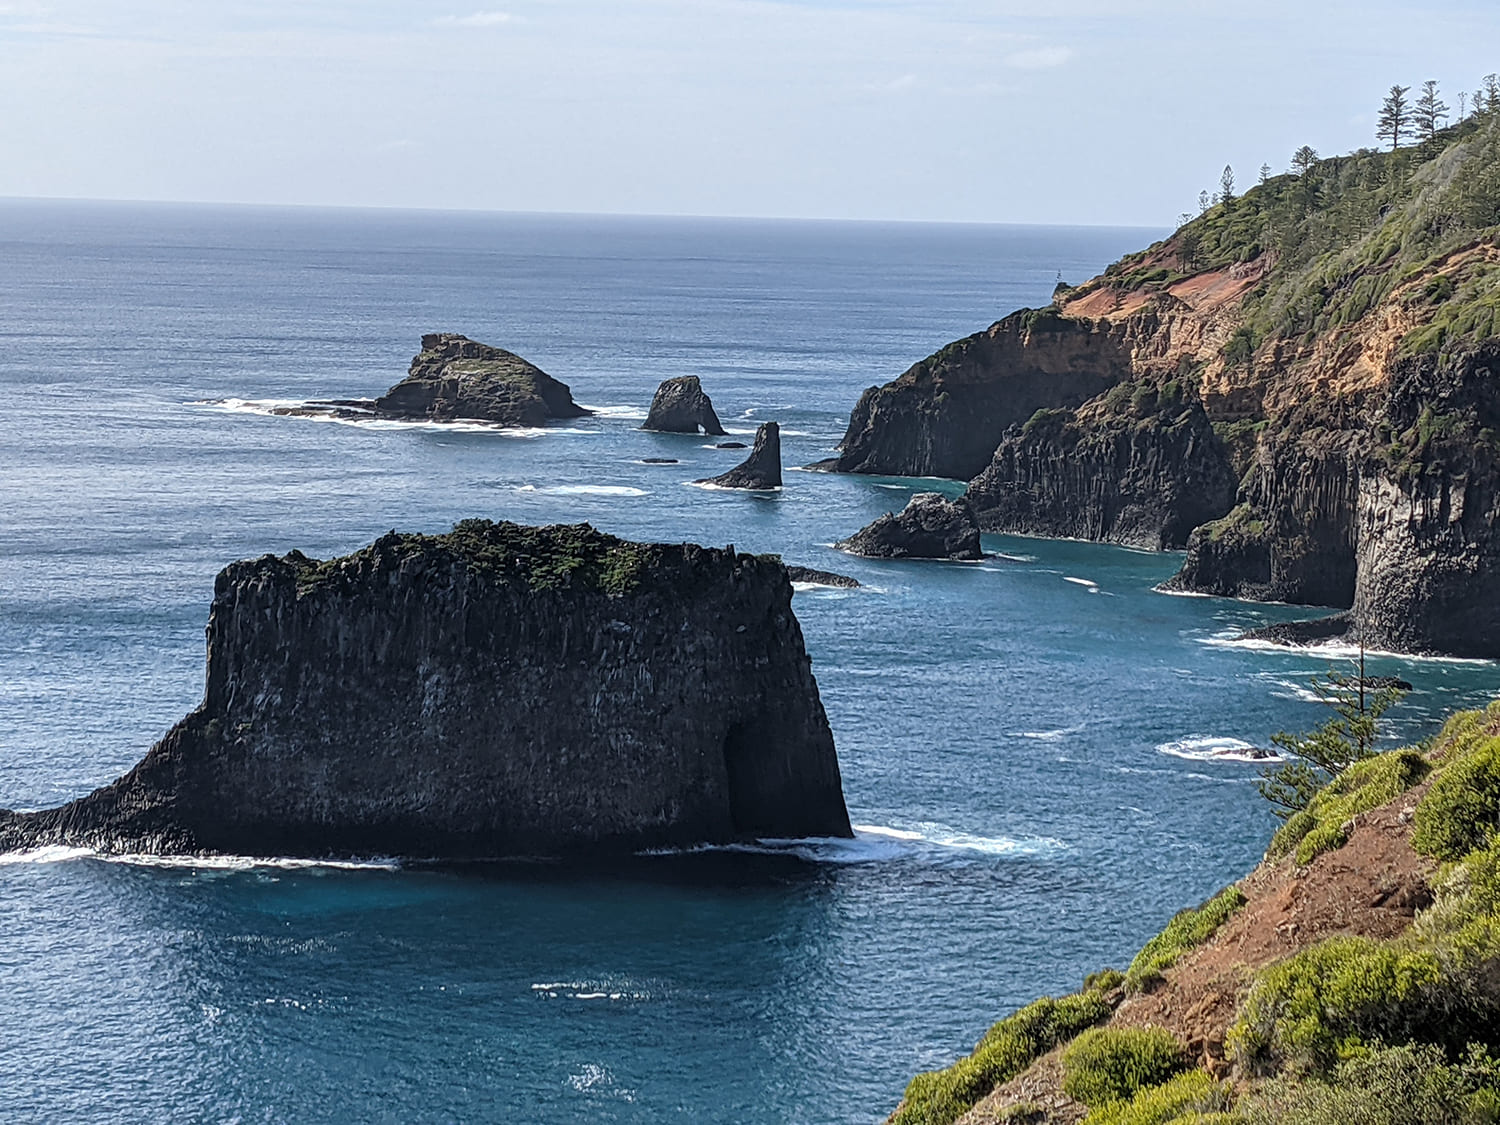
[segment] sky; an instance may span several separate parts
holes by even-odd
[[[1327,155],[1373,144],[1378,103],[1390,85],[1437,79],[1450,105],[1500,65],[1500,0],[1397,3],[1381,0],[579,0],[0,0],[0,196],[156,200],[526,211],[1172,226],[1230,163],[1242,188],[1265,162],[1279,172],[1302,143]]]

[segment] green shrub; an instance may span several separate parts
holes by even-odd
[[[1083,1125],[1183,1125],[1204,1120],[1203,1115],[1212,1115],[1207,1118],[1211,1122],[1233,1103],[1227,1084],[1216,1082],[1203,1070],[1190,1070],[1179,1074],[1163,1084],[1142,1088],[1129,1100],[1107,1104],[1092,1111]]]
[[[1500,825],[1500,737],[1491,736],[1482,740],[1443,765],[1427,794],[1417,808],[1413,847],[1420,852],[1442,859],[1457,859],[1484,844]]]
[[[947,1069],[919,1074],[908,1084],[902,1103],[891,1119],[892,1125],[947,1125],[958,1118],[994,1088],[1025,1070],[1036,1058],[1105,1018],[1113,1009],[1100,991],[1091,990],[1058,999],[1041,998],[991,1027],[973,1052]]]
[[[1172,965],[1187,951],[1203,943],[1247,901],[1237,886],[1230,886],[1199,907],[1179,912],[1168,924],[1163,931],[1151,939],[1134,958],[1126,974],[1127,991],[1135,992],[1149,987],[1160,979],[1161,972]]]
[[[1381,754],[1353,765],[1316,793],[1307,809],[1293,815],[1274,836],[1267,851],[1268,858],[1279,858],[1295,849],[1297,863],[1305,865],[1322,852],[1343,846],[1347,838],[1346,826],[1354,817],[1391,801],[1423,780],[1432,767],[1426,758],[1415,750],[1405,749]]]
[[[1347,1122],[1362,1125],[1464,1125],[1494,1122],[1499,1104],[1496,1094],[1500,1071],[1483,1050],[1469,1050],[1460,1062],[1452,1065],[1436,1046],[1407,1044],[1374,1050],[1340,1064],[1330,1080],[1273,1080],[1239,1103],[1236,1116],[1243,1125],[1330,1125]]]
[[[1437,1039],[1442,977],[1438,959],[1430,949],[1408,949],[1359,937],[1336,937],[1312,946],[1261,972],[1250,989],[1228,1039],[1239,1063],[1254,1072],[1264,1074],[1287,1068],[1296,1073],[1328,1072],[1338,1061],[1375,1040]]]
[[[1125,975],[1117,969],[1111,968],[1104,968],[1086,976],[1084,982],[1084,990],[1096,990],[1107,992],[1122,986],[1125,982]]]
[[[1141,1029],[1103,1027],[1085,1031],[1068,1046],[1062,1055],[1063,1089],[1068,1096],[1093,1108],[1130,1099],[1141,1089],[1159,1085],[1190,1066],[1185,1049],[1174,1035],[1160,1028]]]

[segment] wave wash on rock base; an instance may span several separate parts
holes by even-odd
[[[65,843],[113,852],[478,858],[685,846],[766,837],[851,836],[833,742],[780,561],[725,549],[626,542],[582,525],[539,528],[468,519],[443,536],[389,533],[351,556],[320,562],[296,553],[234,563],[218,575],[208,629],[206,698],[122,779],[61,808],[30,814],[0,813],[0,851]]]

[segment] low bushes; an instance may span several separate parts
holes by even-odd
[[[1216,1082],[1203,1070],[1191,1070],[1179,1074],[1162,1084],[1141,1089],[1127,1101],[1110,1103],[1091,1112],[1083,1125],[1226,1125],[1235,1119],[1227,1111],[1233,1102],[1228,1084]]]
[[[1204,942],[1247,901],[1237,886],[1230,886],[1198,908],[1182,911],[1171,920],[1162,932],[1155,936],[1140,950],[1128,969],[1125,982],[1128,991],[1135,992],[1147,989],[1160,979],[1161,972],[1175,963],[1182,954]]]
[[[1267,851],[1268,858],[1279,858],[1295,850],[1296,863],[1305,865],[1323,852],[1342,846],[1347,840],[1347,825],[1356,816],[1387,803],[1422,781],[1432,768],[1428,760],[1416,750],[1404,749],[1378,755],[1355,764],[1318,791],[1307,808],[1294,814],[1275,834]]]
[[[1161,1029],[1113,1028],[1094,1028],[1079,1035],[1062,1054],[1063,1091],[1074,1099],[1094,1108],[1131,1099],[1142,1088],[1160,1085],[1188,1067],[1189,1061],[1182,1045],[1171,1033]]]
[[[1101,990],[1092,989],[1058,999],[1043,998],[993,1025],[972,1053],[944,1070],[921,1073],[909,1082],[902,1102],[892,1119],[892,1125],[949,1125],[997,1086],[1024,1071],[1036,1058],[1104,1019],[1113,1009]]]

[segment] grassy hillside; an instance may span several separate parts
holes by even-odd
[[[970,1055],[948,1069],[915,1077],[892,1120],[897,1125],[997,1122],[1082,1125],[1335,1125],[1436,1125],[1500,1121],[1500,707],[1499,702],[1485,711],[1456,714],[1430,748],[1397,750],[1364,763],[1316,798],[1303,821],[1289,823],[1256,873],[1197,909],[1184,912],[1144,948],[1126,974],[1106,970],[1091,977],[1077,995],[1038,1001],[995,1025]]]

